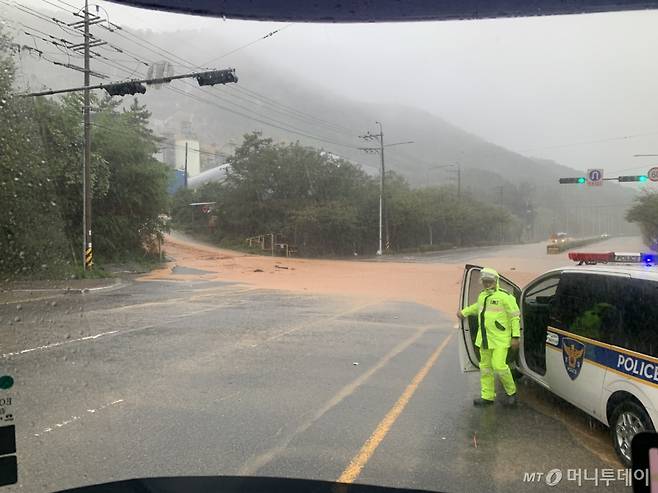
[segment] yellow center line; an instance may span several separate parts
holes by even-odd
[[[353,483],[359,475],[380,444],[384,439],[393,425],[401,414],[417,389],[435,363],[440,355],[452,338],[452,334],[442,341],[411,381],[397,401],[388,412],[351,462],[338,479],[338,483]]]

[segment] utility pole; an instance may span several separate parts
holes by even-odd
[[[91,271],[93,264],[92,235],[92,186],[90,165],[91,155],[90,109],[90,38],[89,21],[88,0],[85,0],[84,15],[84,81],[83,104],[84,119],[83,128],[84,147],[83,154],[83,221],[84,237],[83,259],[84,271]]]
[[[457,184],[457,194],[458,202],[460,202],[461,198],[461,164],[462,163],[458,162],[457,163],[445,166],[441,166],[440,169],[441,167],[454,168],[447,171],[455,172],[456,174],[457,180],[456,178]]]
[[[384,210],[384,197],[385,175],[384,141],[384,137],[382,125],[379,121],[375,123],[379,126],[380,131],[379,135],[381,163],[380,180],[380,191],[379,214],[379,250],[378,254],[382,255],[383,252],[382,247],[382,226]],[[386,221],[386,249],[390,248],[388,225],[388,221]]]
[[[384,197],[385,183],[385,166],[384,147],[388,147],[406,144],[411,144],[415,142],[411,141],[398,142],[386,145],[384,143],[384,136],[381,122],[377,121],[376,123],[379,127],[379,134],[371,134],[369,131],[366,135],[358,136],[361,138],[369,141],[375,139],[379,140],[379,147],[370,147],[358,148],[362,151],[368,153],[379,153],[381,159],[380,182],[379,207],[379,245],[377,255],[383,255],[383,230],[385,211]],[[390,242],[388,226],[388,222],[386,219],[386,249],[390,249]]]
[[[184,171],[184,188],[187,189],[188,187],[188,142],[186,139],[185,146],[185,150]]]
[[[504,190],[504,186],[500,185],[502,186],[497,187],[499,191],[499,204],[501,208],[503,208]],[[501,221],[500,226],[500,237],[501,245],[504,241],[504,234],[503,225]]]
[[[377,139],[379,142],[379,148],[367,147],[369,148],[361,148],[362,151],[369,153],[379,152],[381,158],[380,181],[379,206],[379,224],[378,245],[378,249],[376,253],[380,257],[383,253],[383,218],[384,196],[385,166],[383,132],[382,124],[380,122],[376,122],[380,130],[379,134],[371,134],[369,131],[367,134],[359,137],[365,140],[370,140]]]

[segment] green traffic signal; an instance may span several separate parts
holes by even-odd
[[[619,182],[644,182],[648,181],[648,176],[646,175],[627,175],[623,176],[620,176],[618,179]]]
[[[584,184],[587,180],[583,177],[570,177],[568,178],[559,178],[559,183],[562,184]]]

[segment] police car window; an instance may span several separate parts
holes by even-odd
[[[558,276],[546,280],[538,284],[527,291],[525,295],[525,302],[531,301],[530,302],[536,301],[540,302],[544,301],[547,302],[555,296],[560,277]]]
[[[629,289],[625,291],[624,304],[624,330],[619,332],[613,344],[641,353],[658,357],[658,331],[656,330],[658,322],[658,283],[637,279],[631,279],[628,284]]]
[[[467,300],[467,304],[471,304],[476,302],[480,293],[482,290],[482,285],[480,279],[480,269],[476,270],[472,270],[470,273],[470,277],[469,290]]]
[[[575,274],[565,273],[562,277],[558,290],[554,308],[551,312],[551,323],[558,328],[586,337],[604,342],[611,343],[620,339],[620,333],[623,329],[622,314],[623,300],[628,296],[624,291],[628,288],[627,279],[622,277],[593,274]]]
[[[526,290],[523,301],[524,354],[526,363],[531,370],[540,375],[544,375],[546,371],[545,343],[550,311],[560,278],[560,274],[556,274],[551,277],[537,282]]]
[[[517,302],[518,300],[518,293],[515,287],[504,280],[500,278],[499,282],[500,288],[517,297]]]
[[[473,270],[470,272],[470,276],[469,290],[467,298],[467,304],[471,304],[477,302],[478,297],[483,288],[480,278],[480,270]],[[518,302],[518,288],[511,284],[500,278],[499,283],[500,288],[516,296]]]

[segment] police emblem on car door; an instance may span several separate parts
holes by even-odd
[[[562,354],[565,368],[571,380],[575,380],[578,376],[581,370],[585,353],[585,346],[582,342],[569,338],[562,338]]]

